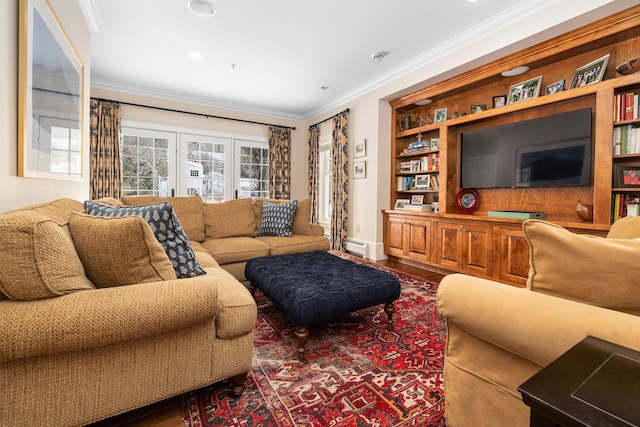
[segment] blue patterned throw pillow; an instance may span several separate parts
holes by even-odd
[[[276,204],[268,201],[264,201],[262,209],[262,222],[257,236],[293,236],[291,229],[298,202],[296,199],[287,203],[281,204]]]
[[[121,217],[137,215],[145,219],[150,226],[155,236],[164,249],[172,264],[178,278],[190,277],[207,274],[198,263],[188,238],[181,227],[170,202],[164,202],[139,206],[113,206],[87,201],[84,204],[86,213],[94,216]]]

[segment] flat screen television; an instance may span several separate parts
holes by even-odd
[[[461,136],[461,155],[460,182],[461,188],[505,188],[528,187],[587,186],[591,184],[591,156],[592,138],[591,107],[550,115],[513,123],[465,132]]]

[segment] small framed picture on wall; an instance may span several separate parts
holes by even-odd
[[[359,179],[366,178],[366,161],[362,161],[358,162],[354,162],[353,164],[354,170],[354,179]]]

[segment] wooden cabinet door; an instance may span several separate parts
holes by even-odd
[[[431,221],[427,220],[418,220],[412,219],[407,221],[405,230],[406,232],[406,253],[409,258],[422,262],[431,262]]]
[[[467,271],[479,275],[490,277],[492,272],[492,231],[489,226],[466,223],[463,223],[461,231],[462,245],[462,255],[461,259],[462,263],[461,267],[463,271]]]
[[[400,216],[387,215],[383,223],[384,231],[384,252],[388,255],[400,257],[405,256],[405,234],[404,230],[406,219]]]
[[[526,285],[529,269],[529,246],[524,237],[524,233],[521,227],[510,227],[502,225],[498,227],[499,232],[497,253],[495,262],[498,267],[497,276],[497,280],[523,287]]]
[[[459,270],[462,265],[462,241],[460,233],[461,227],[460,225],[456,223],[438,222],[437,231],[438,229],[437,242],[437,263],[442,267],[446,269],[451,269],[455,271]]]

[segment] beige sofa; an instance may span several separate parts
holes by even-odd
[[[239,394],[252,363],[253,337],[257,311],[255,303],[247,289],[203,251],[195,251],[196,258],[207,274],[178,280],[171,263],[146,222],[141,217],[96,219],[83,214],[83,203],[68,199],[60,199],[0,215],[0,337],[0,426],[69,426],[86,424],[232,377],[234,393]],[[87,278],[89,274],[103,287],[98,288]]]
[[[444,372],[445,414],[447,425],[452,427],[481,426],[503,426],[516,427],[529,425],[529,409],[522,401],[517,387],[589,334],[640,351],[640,288],[638,284],[640,243],[640,218],[627,218],[614,223],[607,238],[577,235],[552,224],[535,220],[524,222],[523,228],[530,247],[531,268],[526,290],[484,279],[458,274],[449,275],[442,280],[437,293],[437,303],[440,314],[446,317],[447,337]]]
[[[277,236],[257,236],[262,220],[262,208],[265,200],[278,204],[290,202],[260,198],[254,199],[247,198],[217,203],[203,203],[199,196],[166,198],[139,196],[122,197],[122,203],[126,205],[140,205],[165,201],[171,202],[182,227],[185,231],[195,250],[207,253],[213,257],[220,266],[239,280],[245,280],[244,269],[247,261],[254,257],[286,254],[318,250],[329,250],[330,246],[328,238],[324,237],[324,229],[319,225],[310,223],[311,203],[309,198],[298,201],[291,229],[294,235],[289,237]],[[118,201],[111,200],[116,205]]]

